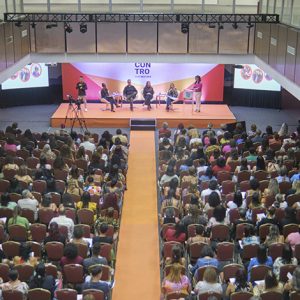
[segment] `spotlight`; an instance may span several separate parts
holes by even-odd
[[[65,24],[64,28],[67,33],[72,33],[73,31],[72,26],[71,28],[70,24]]]
[[[57,23],[51,23],[46,25],[46,29],[50,29],[54,27],[57,27]]]
[[[220,24],[219,22],[218,26],[219,30],[223,30],[224,28],[223,24]]]
[[[31,23],[31,26],[33,30],[36,26],[36,23],[32,22],[34,23]]]
[[[244,69],[243,65],[234,65],[234,68],[237,69]]]
[[[178,13],[176,16],[176,22],[180,22],[180,15]]]
[[[245,27],[250,28],[255,27],[253,26],[255,25],[250,22],[247,23],[249,24]]]
[[[15,24],[16,27],[22,27],[22,25],[21,21],[17,21]]]
[[[232,24],[232,27],[236,30],[238,27],[237,23],[236,22]]]
[[[216,28],[216,25],[213,23],[209,23],[208,27],[212,29]]]
[[[81,25],[80,23],[80,32],[82,33],[86,33],[87,31],[87,25],[82,23]]]
[[[189,31],[189,24],[187,23],[182,23],[181,26],[181,32],[185,34],[187,34]]]

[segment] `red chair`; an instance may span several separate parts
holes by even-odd
[[[299,201],[300,201],[300,194],[291,194],[293,195],[288,195],[286,199],[287,202],[289,207],[293,206],[293,204]]]
[[[42,199],[42,194],[41,193],[36,191],[33,191],[31,192],[35,199],[39,201],[40,203]]]
[[[88,272],[91,273],[92,269],[95,267],[100,266],[102,270],[102,274],[101,279],[103,281],[110,281],[111,279],[111,270],[110,266],[98,264],[94,264],[96,265],[92,265],[88,268]]]
[[[84,282],[84,273],[83,266],[79,264],[68,264],[63,267],[63,269],[65,282],[68,284],[80,284]]]
[[[217,179],[219,184],[221,184],[225,181],[231,181],[232,177],[231,173],[226,171],[221,171],[217,173]]]
[[[47,184],[45,180],[34,180],[33,183],[33,191],[40,192],[38,193],[44,194],[46,192],[47,188]]]
[[[77,300],[77,291],[72,289],[61,289],[56,291],[56,299],[59,300]]]
[[[257,222],[257,214],[265,213],[266,211],[266,209],[262,207],[260,208],[253,208],[252,213],[252,222],[255,223]]]
[[[167,224],[163,224],[161,228],[161,237],[164,239],[166,232],[169,228],[173,229],[175,228],[175,224],[173,223],[165,223]]]
[[[262,300],[282,300],[283,298],[283,297],[282,293],[273,291],[267,291],[269,292],[265,292],[260,295],[261,299]]]
[[[88,246],[86,243],[75,243],[76,246],[78,250],[78,255],[82,257],[83,258],[87,258],[88,254],[89,247]]]
[[[17,290],[4,290],[2,293],[3,300],[24,300],[24,296],[22,292]]]
[[[35,214],[33,210],[25,208],[22,208],[21,211],[21,216],[26,218],[29,222],[30,223],[32,224],[35,223]]]
[[[188,232],[188,238],[196,236],[196,228],[198,227],[202,227],[204,233],[205,227],[203,225],[199,224],[190,224],[190,226],[189,224],[187,228]]]
[[[251,282],[262,280],[264,280],[265,277],[268,272],[272,270],[271,268],[265,265],[258,265],[251,268],[250,273]]]
[[[264,241],[269,233],[269,231],[271,224],[264,224],[260,226],[259,229],[259,237],[261,241]]]
[[[279,189],[282,194],[284,194],[288,192],[288,190],[290,190],[292,186],[291,182],[289,182],[283,181],[279,183]]]
[[[17,173],[17,171],[13,169],[4,169],[3,171],[4,179],[8,180],[12,180],[14,178]]]
[[[79,209],[77,212],[78,219],[79,223],[83,224],[87,224],[91,226],[94,224],[94,212],[92,210],[83,208],[84,209]]]
[[[229,242],[223,242],[217,244],[217,251],[216,249],[217,255],[217,259],[220,261],[231,261],[233,260],[234,252],[234,244]]]
[[[33,274],[34,272],[34,267],[32,265],[28,264],[18,264],[20,265],[15,265],[14,269],[15,268],[18,271],[19,275],[19,280],[21,281],[28,282],[30,278]]]
[[[10,239],[10,240],[14,241],[21,242],[27,241],[28,237],[27,231],[25,227],[21,225],[15,224],[8,226],[8,231]]]
[[[291,264],[287,264],[280,267],[279,280],[279,281],[284,282],[284,283],[288,281],[287,273],[288,275],[288,273],[293,274],[294,271],[297,266]]]
[[[35,257],[42,257],[42,244],[41,244],[37,242],[32,241],[28,241],[27,244],[29,244],[31,248],[32,252],[33,252]]]
[[[225,283],[229,282],[230,277],[231,278],[235,278],[238,270],[245,270],[245,268],[244,266],[240,264],[233,263],[231,264],[226,264],[223,268],[224,281]]]
[[[9,193],[10,200],[17,203],[18,201],[18,200],[22,199],[22,195],[17,193]]]
[[[250,189],[250,181],[248,180],[244,180],[246,181],[243,181],[239,183],[240,189],[242,192],[245,192]]]
[[[282,257],[283,248],[284,244],[282,243],[272,243],[269,247],[268,252],[269,256],[271,256],[273,260],[274,262],[276,258],[281,257]]]
[[[267,180],[269,174],[268,173],[268,172],[261,170],[257,170],[259,171],[255,171],[253,175],[259,182],[265,180]]]
[[[248,244],[250,245],[246,245],[243,247],[242,258],[244,260],[249,260],[253,257],[256,257],[257,253],[258,245],[256,244]]]
[[[8,275],[9,269],[10,269],[8,265],[4,263],[0,263],[0,276],[3,280],[3,282],[5,282],[9,281]]]
[[[93,295],[95,300],[104,300],[104,294],[101,290],[91,289],[86,289],[88,290],[84,290],[82,294],[84,298],[85,295]]]
[[[23,158],[24,160],[25,162],[30,155],[30,152],[28,150],[24,149],[19,149],[21,150],[17,150],[16,153],[17,156]]]
[[[58,261],[62,258],[63,254],[64,246],[62,243],[58,242],[48,242],[47,244],[46,242],[45,248],[48,258],[51,261]]]
[[[265,207],[267,208],[271,206],[272,206],[275,201],[275,196],[273,195],[269,195],[265,197]]]
[[[56,204],[56,205],[58,208],[61,203],[61,196],[60,194],[55,192],[52,192],[50,193],[51,197],[51,202]]]
[[[28,291],[28,300],[51,300],[51,292],[48,290],[40,288],[36,288]]]
[[[72,219],[75,224],[76,222],[76,209],[70,208],[65,208],[65,212],[66,216],[67,217]]]
[[[246,170],[244,171],[242,171],[238,172],[237,176],[237,180],[239,184],[240,183],[244,181],[248,181],[250,180],[251,172]]]
[[[230,180],[227,180],[222,182],[222,194],[225,194],[226,195],[234,192],[235,190],[235,184],[234,182]]]
[[[287,224],[289,225],[285,225],[283,228],[283,235],[285,239],[290,233],[297,232],[299,231],[299,225],[297,224]]]
[[[269,182],[269,180],[263,180],[259,182],[259,188],[261,192],[264,192],[265,189],[268,188]]]
[[[290,295],[290,300],[299,300],[300,298],[300,292],[292,292]]]
[[[285,215],[284,209],[278,208],[277,208],[275,212],[275,217],[276,221],[280,222],[284,217]]]
[[[59,233],[65,237],[67,240],[68,236],[68,228],[67,226],[59,225],[59,226],[58,230],[59,228]]]
[[[53,264],[46,264],[45,269],[45,273],[46,275],[50,275],[54,277],[56,280],[57,276],[57,266]]]
[[[20,243],[13,241],[7,241],[2,244],[2,248],[4,253],[7,258],[11,259],[16,256],[19,256],[20,254]]]
[[[55,180],[55,186],[57,191],[62,194],[64,193],[66,189],[66,185],[65,181],[61,180]]]
[[[190,261],[191,263],[195,263],[198,259],[199,258],[200,258],[203,247],[207,245],[206,243],[200,242],[196,242],[189,245],[189,255]],[[170,255],[169,257],[171,257]]]
[[[52,209],[48,208],[41,208],[43,209],[39,209],[38,214],[40,223],[45,224],[47,226],[48,226],[51,220],[55,215]]]
[[[33,242],[34,241],[39,243],[43,242],[46,237],[47,232],[47,228],[45,224],[35,223],[33,224],[31,224],[30,229]]]
[[[3,217],[7,218],[8,221],[13,215],[13,210],[5,207],[1,207],[0,210],[0,218],[5,218]]]
[[[220,224],[212,226],[211,233],[211,239],[213,240],[224,241],[228,241],[230,237],[230,229],[227,225]]]
[[[7,192],[10,186],[10,182],[9,181],[4,179],[0,179],[0,192],[3,193]]]
[[[85,171],[86,173],[88,166],[88,162],[84,159],[76,159],[75,162],[76,166],[81,169]]]
[[[236,293],[232,293],[230,297],[230,300],[250,300],[253,295],[252,293],[248,292],[234,292]]]
[[[54,178],[57,180],[61,180],[66,181],[68,175],[68,171],[66,170],[64,170],[54,169]]]
[[[111,261],[111,257],[112,245],[107,243],[101,243],[101,245],[100,256],[105,257],[107,260],[109,264]]]
[[[31,169],[36,169],[37,164],[39,164],[40,160],[36,157],[28,157],[26,160],[27,167]]]
[[[211,298],[209,297],[214,297],[218,300],[222,300],[222,295],[218,293],[212,292],[205,292],[207,293],[202,293],[198,295],[198,300],[207,300]]]
[[[233,209],[230,209],[229,212],[229,219],[231,224],[232,224],[237,220],[241,217],[240,216],[239,209],[237,208]]]

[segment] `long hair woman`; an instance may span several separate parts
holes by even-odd
[[[193,91],[193,102],[195,99],[196,103],[196,107],[195,112],[200,112],[201,100],[202,90],[202,86],[201,77],[198,75],[195,76],[195,81],[192,87]]]

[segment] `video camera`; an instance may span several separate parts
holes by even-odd
[[[82,100],[76,99],[73,98],[72,95],[67,95],[69,101],[69,105],[75,104],[76,105],[78,110],[82,109],[81,108],[81,104],[84,102]]]

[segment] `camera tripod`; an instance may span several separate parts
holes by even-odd
[[[71,124],[70,129],[72,133],[72,131],[77,120],[82,131],[83,132],[88,131],[83,113],[81,109],[81,104],[78,99],[75,104],[71,101],[74,99],[70,98],[69,101],[68,107],[65,118],[64,125],[65,127],[66,125],[67,120],[70,120]]]

